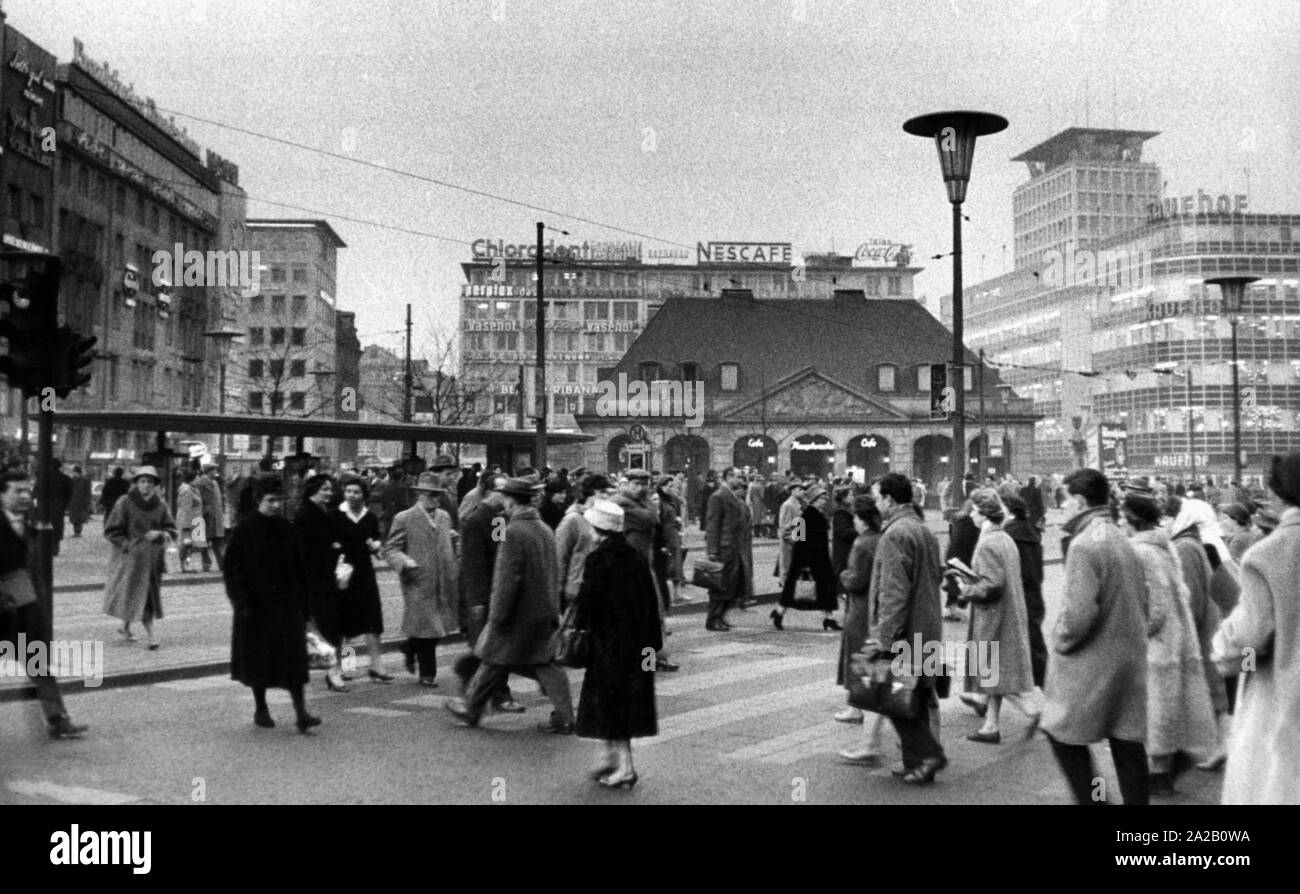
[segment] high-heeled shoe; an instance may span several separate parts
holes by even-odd
[[[305,733],[310,729],[322,724],[321,717],[304,713],[298,716],[296,723],[297,727],[300,732]]]
[[[598,780],[600,784],[609,789],[620,788],[626,786],[629,791],[633,790],[639,778],[637,773],[634,770],[631,775],[623,778],[616,778],[612,776],[608,776],[602,777]]]
[[[588,774],[588,778],[592,781],[597,782],[602,782],[605,777],[613,773],[617,768],[617,764],[612,764],[600,767],[593,770]]]
[[[777,630],[783,630],[783,614],[775,609],[769,614],[774,626]]]
[[[343,693],[350,692],[350,687],[343,683],[341,679],[337,682],[333,679],[331,675],[327,674],[325,680],[329,691],[341,692]]]
[[[841,625],[832,618],[825,618],[823,621],[823,631],[842,631]]]
[[[393,675],[383,672],[373,670],[369,670],[368,673],[369,678],[374,681],[387,684],[392,682],[395,678]]]

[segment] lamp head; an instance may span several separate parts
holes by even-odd
[[[1259,280],[1259,277],[1251,276],[1226,276],[1205,279],[1205,285],[1218,285],[1223,296],[1224,308],[1228,313],[1236,315],[1240,312],[1246,286]]]
[[[903,128],[908,134],[934,138],[950,202],[956,206],[964,202],[973,162],[973,154],[977,137],[1000,132],[1008,126],[1008,120],[996,114],[968,111],[946,111],[915,117],[904,123]]]

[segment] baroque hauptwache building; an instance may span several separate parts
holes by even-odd
[[[763,473],[848,474],[865,481],[891,470],[916,475],[930,486],[950,475],[951,421],[931,418],[931,366],[951,359],[952,334],[915,300],[870,297],[860,290],[837,290],[827,299],[758,299],[750,290],[728,289],[717,299],[668,298],[616,367],[602,371],[602,379],[631,392],[631,382],[702,383],[703,407],[693,420],[686,415],[696,409],[690,400],[666,402],[654,413],[627,414],[627,407],[600,402],[577,418],[583,432],[598,436],[584,448],[583,464],[593,469],[705,470],[744,465]],[[985,370],[983,381],[990,439],[1001,462],[1032,455],[1034,420],[1028,401],[1013,399],[1003,410],[997,372]],[[967,351],[967,430],[973,452],[979,447],[977,356]]]

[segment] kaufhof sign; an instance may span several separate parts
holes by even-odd
[[[709,242],[697,244],[697,256],[700,263],[776,264],[793,265],[792,243],[722,242]]]
[[[550,257],[592,261],[612,261],[641,260],[642,246],[640,242],[585,242],[558,246],[553,238],[543,246],[544,256]],[[513,243],[487,238],[478,238],[471,243],[471,250],[476,259],[504,258],[508,260],[536,259],[537,243]]]

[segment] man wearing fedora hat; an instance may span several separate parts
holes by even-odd
[[[550,722],[538,726],[541,731],[570,735],[574,728],[574,713],[566,671],[555,662],[555,635],[559,628],[558,564],[555,537],[533,504],[539,489],[536,482],[512,477],[501,490],[508,520],[496,558],[486,626],[475,644],[474,653],[483,661],[469,684],[465,698],[447,701],[447,710],[471,726],[476,726],[491,696],[512,672],[534,678],[555,706]]]
[[[430,467],[438,486],[441,490],[437,497],[437,506],[447,512],[454,529],[459,530],[459,502],[454,498],[453,494],[458,482],[460,471],[457,461],[448,454],[442,453],[435,457]]]
[[[439,640],[458,631],[458,596],[456,555],[453,545],[453,524],[448,512],[439,506],[439,498],[445,495],[441,476],[435,472],[424,472],[412,487],[417,495],[417,505],[396,515],[381,555],[398,574],[404,601],[403,632],[408,638],[403,649],[408,670],[418,674],[421,686],[436,686],[436,647]]]

